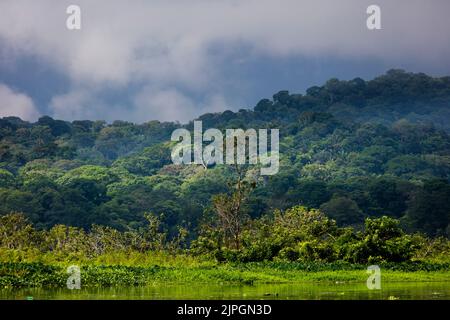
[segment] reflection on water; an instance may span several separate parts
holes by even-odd
[[[67,289],[32,289],[10,290],[0,290],[0,299],[26,299],[30,300],[45,299],[134,299],[138,300],[179,299],[292,299],[297,300],[308,299],[321,300],[325,299],[334,300],[343,299],[347,300],[360,299],[366,300],[393,299],[417,299],[421,300],[442,299],[450,299],[450,283],[435,282],[427,283],[420,283],[395,283],[383,284],[381,290],[368,290],[365,284],[313,284],[309,283],[295,284],[260,284],[251,286],[243,285],[211,285],[173,284],[136,287],[91,288],[71,291]]]

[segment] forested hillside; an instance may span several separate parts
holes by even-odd
[[[280,172],[274,176],[260,177],[254,167],[243,168],[248,179],[254,179],[256,183],[245,203],[245,214],[255,218],[298,205],[319,209],[340,226],[352,225],[357,229],[363,227],[365,218],[387,216],[399,219],[405,230],[423,232],[431,236],[450,235],[450,77],[438,78],[392,70],[368,82],[358,78],[350,81],[329,80],[324,86],[309,88],[304,95],[281,91],[269,99],[262,100],[251,110],[228,111],[200,116],[204,128],[280,128]],[[12,117],[0,119],[0,215],[21,211],[39,228],[47,229],[58,223],[89,229],[93,223],[124,230],[140,227],[146,220],[144,213],[158,215],[169,234],[176,234],[180,225],[195,235],[200,224],[208,219],[214,211],[211,200],[214,195],[229,192],[236,175],[234,168],[225,165],[207,168],[193,165],[176,166],[171,163],[171,132],[182,125],[192,130],[192,124],[162,123],[155,121],[139,124],[117,121],[111,124],[99,121],[77,121],[69,122],[43,117],[34,124]]]

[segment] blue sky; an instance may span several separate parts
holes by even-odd
[[[310,86],[323,84],[328,78],[351,79],[357,77],[370,79],[394,67],[439,76],[450,75],[450,21],[447,16],[450,11],[450,2],[445,0],[400,0],[396,1],[332,0],[305,1],[293,0],[196,0],[146,1],[98,0],[62,1],[2,0],[0,7],[0,116],[17,116],[33,121],[43,114],[66,120],[85,119],[126,120],[140,123],[154,119],[186,122],[203,113],[253,107],[261,98],[268,98],[281,89],[302,93]],[[78,31],[68,31],[65,25],[67,6],[76,2],[81,8],[82,28]],[[382,29],[370,31],[366,26],[366,8],[373,3],[380,5]]]

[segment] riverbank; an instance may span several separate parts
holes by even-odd
[[[80,264],[81,274],[81,283],[84,288],[95,288],[121,286],[146,286],[160,283],[169,284],[243,284],[247,285],[266,284],[301,283],[365,283],[368,277],[367,266],[354,264],[342,263],[321,264],[317,263],[268,262],[262,263],[230,264],[207,263],[187,266],[177,265],[156,265],[141,266],[94,264]],[[69,265],[59,264],[47,264],[40,262],[2,262],[0,266],[0,288],[6,289],[27,288],[65,288],[68,278],[67,269]],[[398,263],[380,264],[381,275],[383,283],[408,282],[450,282],[450,264],[444,263],[407,262],[409,263]]]

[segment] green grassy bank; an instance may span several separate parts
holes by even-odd
[[[246,284],[273,283],[330,282],[365,282],[368,276],[366,272],[368,266],[344,263],[333,263],[329,264],[278,262],[234,264],[204,263],[185,265],[180,264],[172,265],[167,264],[141,265],[110,265],[94,263],[80,265],[82,287],[142,286],[160,283],[202,283],[209,284],[232,283]],[[66,272],[68,264],[47,264],[40,262],[5,262],[0,264],[0,287],[5,289],[14,288],[40,287],[59,288],[65,287],[68,276]],[[411,282],[450,281],[450,264],[446,263],[441,264],[420,262],[410,263],[396,264],[380,264],[382,281],[387,282]]]

